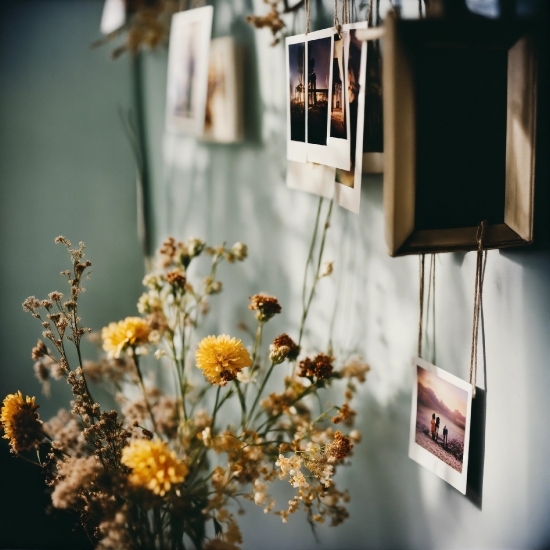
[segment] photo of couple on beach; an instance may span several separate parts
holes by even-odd
[[[417,366],[417,376],[418,384],[417,397],[416,442],[428,451],[459,472],[462,471],[463,462],[467,399],[467,392],[440,378],[422,367]]]
[[[415,363],[416,381],[413,394],[409,456],[461,490],[465,490],[466,482],[472,391],[472,386],[449,373],[418,358]]]

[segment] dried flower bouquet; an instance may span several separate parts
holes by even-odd
[[[47,391],[51,379],[65,378],[74,393],[71,411],[63,410],[46,423],[39,418],[35,398],[16,393],[5,397],[0,418],[13,453],[37,461],[46,474],[54,507],[76,509],[89,536],[100,549],[235,549],[243,540],[233,509],[242,512],[241,497],[286,520],[301,508],[312,525],[328,520],[338,526],[347,516],[348,492],[338,490],[333,480],[335,470],[344,464],[360,434],[352,428],[355,414],[350,405],[357,382],[363,382],[369,367],[358,358],[352,358],[339,367],[329,351],[300,359],[301,337],[318,278],[330,274],[331,266],[323,270],[319,260],[308,296],[304,296],[304,312],[298,341],[283,333],[270,344],[267,358],[261,354],[263,326],[282,310],[276,297],[260,294],[251,297],[249,307],[255,314],[257,327],[250,350],[239,339],[226,335],[206,336],[196,345],[196,332],[208,308],[207,299],[223,290],[216,271],[221,262],[243,261],[248,256],[245,244],[212,248],[196,238],[181,243],[169,238],[160,251],[161,267],[143,279],[147,290],[138,301],[139,315],[109,325],[102,330],[101,341],[105,355],[98,361],[83,361],[80,341],[91,330],[82,325],[78,311],[82,283],[91,262],[84,260],[84,244],[75,248],[62,236],[55,240],[68,248],[73,268],[62,273],[69,283],[68,297],[53,291],[46,300],[29,297],[22,306],[43,324],[43,337],[32,350],[36,373]],[[155,386],[142,372],[147,360],[158,370],[160,361],[174,372],[174,384],[169,392]],[[287,506],[278,509],[269,488],[277,479],[289,481],[294,493]],[[322,390],[336,381],[342,381],[345,397],[342,406],[323,407]],[[211,255],[210,273],[200,282],[189,281],[189,265],[203,255]],[[121,410],[104,411],[92,395],[99,385],[112,391]],[[272,374],[283,367],[288,373],[280,390],[273,388]],[[69,342],[75,347],[76,369],[68,352]],[[346,436],[334,426],[341,423],[350,432]]]

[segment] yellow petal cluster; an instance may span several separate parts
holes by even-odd
[[[20,391],[15,394],[9,394],[4,399],[0,417],[4,431],[4,438],[9,440],[14,453],[32,449],[43,437],[42,424],[36,411],[38,407],[35,403],[35,397],[28,397],[24,398]]]
[[[113,322],[102,329],[103,348],[108,354],[109,358],[118,358],[124,349],[130,346],[137,346],[147,343],[151,329],[144,319],[137,317],[129,317],[117,323]]]
[[[128,480],[134,485],[144,487],[162,497],[169,491],[172,485],[183,482],[188,472],[187,464],[177,458],[174,452],[170,451],[166,442],[159,440],[133,440],[124,450],[123,448],[121,462],[132,470]]]
[[[196,354],[196,363],[198,368],[202,370],[205,377],[210,383],[224,386],[227,382],[236,378],[239,371],[246,367],[251,366],[252,360],[249,353],[243,344],[241,340],[224,335],[205,337],[199,344]]]

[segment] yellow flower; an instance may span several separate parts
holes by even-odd
[[[14,452],[19,452],[32,449],[37,443],[41,441],[44,435],[41,422],[36,411],[38,407],[35,403],[35,397],[27,397],[25,399],[19,390],[16,394],[10,394],[4,398],[0,419],[3,425],[4,431],[4,438],[10,440],[10,444]]]
[[[163,497],[173,484],[183,483],[189,469],[186,464],[177,458],[174,452],[170,451],[166,442],[159,440],[147,440],[143,439],[133,441],[123,449],[121,460],[123,464],[132,469],[129,479],[133,485],[145,487],[157,495]]]
[[[205,377],[210,383],[224,386],[227,382],[236,378],[239,371],[245,367],[251,366],[252,362],[250,355],[244,346],[241,340],[224,335],[218,336],[209,336],[204,338],[199,344],[196,354],[196,359],[197,367],[202,370]]]
[[[117,323],[113,322],[102,329],[103,348],[108,354],[109,358],[118,358],[123,350],[129,346],[135,346],[147,343],[151,330],[146,321],[139,317],[129,317]]]

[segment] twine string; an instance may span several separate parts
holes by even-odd
[[[483,241],[487,222],[483,221],[478,226],[476,237],[477,247],[477,254],[476,271],[474,295],[474,304],[473,321],[469,381],[473,388],[471,396],[475,397],[477,373],[479,322],[481,317],[482,299],[484,275],[484,265],[487,252],[484,248]]]
[[[305,0],[305,15],[306,19],[305,24],[305,35],[309,34],[310,30],[310,0]]]
[[[419,294],[419,315],[418,338],[418,344],[417,353],[418,357],[422,357],[422,347],[423,325],[424,294],[425,254],[421,254],[419,258],[419,273],[420,277]]]
[[[334,0],[334,27],[340,38],[341,36],[341,25],[338,16],[338,0]]]
[[[426,308],[424,308],[425,280],[425,254],[422,254],[419,259],[420,280],[419,297],[419,313],[418,336],[418,357],[422,357],[424,324],[424,316],[426,316],[426,326],[428,326],[428,321],[431,319],[433,331],[433,362],[435,362],[435,287],[436,255],[431,253],[428,277],[428,286],[426,304]],[[430,319],[430,304],[432,308],[431,318]],[[426,309],[426,315],[423,314]]]

